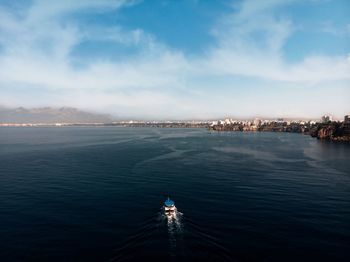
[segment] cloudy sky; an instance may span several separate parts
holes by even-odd
[[[71,106],[92,111],[109,113],[120,118],[172,119],[267,116],[280,117],[304,117],[317,118],[328,112],[339,118],[350,112],[350,1],[346,0],[191,0],[75,0],[42,0],[24,1],[0,0],[0,105],[8,107]]]

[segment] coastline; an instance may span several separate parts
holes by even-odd
[[[231,123],[219,122],[215,124],[209,121],[197,122],[193,121],[189,122],[173,122],[169,121],[165,122],[130,122],[94,123],[0,123],[0,127],[17,127],[21,128],[30,127],[108,127],[122,127],[145,128],[197,128],[206,129],[210,131],[223,132],[277,132],[298,133],[306,135],[322,140],[327,140],[337,142],[350,142],[350,124],[343,122],[315,123],[311,122],[302,123],[294,122],[295,123],[273,121],[257,125],[246,122]]]
[[[309,123],[311,122],[303,123],[273,122],[267,124],[257,125],[246,125],[241,123],[235,124],[222,124],[210,125],[209,130],[221,132],[277,132],[298,133],[306,135],[322,140],[327,140],[337,142],[350,142],[350,124],[343,122],[316,123]]]

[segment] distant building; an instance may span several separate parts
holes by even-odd
[[[231,124],[231,120],[232,119],[226,118],[224,121],[226,125],[227,125]]]
[[[348,115],[344,116],[343,130],[343,134],[350,136],[350,115]]]
[[[324,115],[323,117],[322,115],[321,122],[324,123],[332,122],[333,120],[332,116],[328,115]]]
[[[350,124],[350,115],[346,115],[345,117],[344,115],[344,123],[346,124]]]
[[[259,127],[260,127],[261,123],[261,120],[259,118],[255,118],[254,121],[254,126]]]

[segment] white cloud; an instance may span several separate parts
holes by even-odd
[[[327,33],[334,36],[341,37],[350,37],[350,24],[348,24],[345,26],[337,26],[331,21],[325,21],[321,23],[320,27],[320,31],[324,33]]]
[[[285,2],[274,0],[269,1],[244,1],[238,13],[233,13],[223,18],[219,24],[213,31],[219,44],[209,52],[209,57],[205,57],[203,62],[209,70],[217,74],[226,74],[250,76],[279,81],[296,82],[321,82],[327,80],[350,80],[350,66],[345,57],[335,57],[317,56],[307,57],[301,62],[294,64],[289,64],[284,60],[283,47],[295,29],[291,20],[275,16],[273,10],[282,4],[284,5],[296,1],[289,1]]]
[[[125,5],[130,5],[136,1],[118,0],[78,0],[74,1],[66,0],[55,1],[39,0],[35,0],[26,17],[27,23],[34,24],[40,23],[44,22],[48,20],[60,18],[60,16],[68,15],[77,11],[84,12],[99,12],[103,11],[116,9],[120,8]]]
[[[280,6],[284,6],[296,1],[298,0],[283,0],[285,1],[277,0],[267,0],[263,1],[257,0],[248,0],[240,2],[239,2],[237,7],[237,4],[234,4],[233,7],[239,9],[239,11],[236,17],[239,20],[251,19],[253,17],[260,16],[261,14],[270,13],[276,8]]]

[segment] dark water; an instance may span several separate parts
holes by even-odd
[[[0,128],[0,261],[148,261],[164,259],[177,261],[350,261],[350,146],[344,144],[324,143],[303,135],[282,133],[210,133],[206,130],[192,129],[139,129],[110,127],[106,128]],[[167,221],[160,211],[163,202],[169,194],[175,201],[178,209],[177,219]]]

